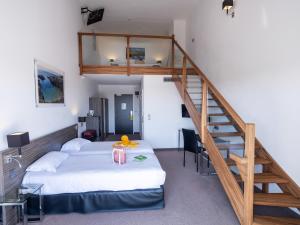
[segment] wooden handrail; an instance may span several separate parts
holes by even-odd
[[[204,80],[207,82],[208,89],[212,92],[212,93],[218,100],[223,106],[225,109],[235,121],[239,127],[241,131],[245,132],[246,126],[245,122],[240,117],[226,100],[221,94],[210,81],[187,54],[183,49],[178,43],[175,39],[174,42],[178,49],[185,55],[187,59],[195,70],[198,76],[199,76]]]
[[[208,79],[176,41],[174,41],[176,47],[182,52],[184,56],[190,63],[202,82],[201,119],[199,122],[197,119],[197,115],[191,115],[196,126],[201,136],[203,142],[226,193],[241,224],[244,225],[253,225],[253,219],[254,177],[255,140],[255,124],[246,124],[225,99],[215,87]],[[243,187],[244,189],[243,194],[240,187],[225,161],[214,141],[207,127],[207,111],[208,107],[207,100],[208,93],[210,93],[225,110],[229,115],[234,120],[241,132],[244,132],[245,144],[245,157],[240,157],[230,153],[230,158],[235,161],[241,176],[244,183]],[[189,111],[193,112],[195,110],[191,107],[195,105],[186,100],[189,96],[187,91],[184,92],[187,96],[183,96],[184,101]],[[182,81],[182,86],[178,87],[181,93],[183,88],[186,90],[184,75]]]
[[[134,34],[122,34],[110,33],[106,33],[88,32],[78,32],[78,35],[81,36],[100,36],[117,37],[121,37],[128,38],[126,37],[133,38],[145,38],[162,39],[174,39],[174,38],[173,34],[172,36],[154,35],[150,35]]]
[[[216,145],[211,135],[207,129],[205,131],[206,142],[205,146],[216,171],[225,191],[238,218],[241,224],[243,224],[244,212],[244,198],[240,187],[232,173],[224,160],[222,155]]]
[[[201,120],[199,121],[197,114],[190,114],[202,138],[202,140],[226,193],[239,220],[242,225],[253,225],[254,217],[253,213],[254,199],[254,185],[255,163],[255,156],[259,157],[256,162],[259,164],[259,158],[267,160],[268,164],[262,163],[263,167],[263,172],[271,173],[276,175],[287,181],[286,183],[278,183],[278,185],[285,194],[294,196],[296,198],[300,198],[300,188],[288,175],[270,155],[255,137],[255,124],[246,124],[225,99],[216,88],[196,65],[180,46],[175,40],[175,44],[183,54],[193,67],[186,70],[196,71],[196,73],[202,81],[202,101]],[[243,193],[233,174],[227,165],[230,160],[226,163],[208,129],[206,122],[207,115],[206,115],[208,106],[206,100],[208,92],[224,111],[224,115],[230,116],[236,129],[242,134],[245,142],[245,154],[243,158],[234,154],[230,154],[230,158],[235,162],[243,183]],[[184,100],[189,111],[193,112],[194,103]],[[268,186],[263,183],[263,191],[268,192]],[[184,99],[189,99],[190,97],[186,89]],[[182,92],[181,87],[177,89]]]

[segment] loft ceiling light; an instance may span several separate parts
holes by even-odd
[[[234,4],[233,0],[224,0],[222,4],[222,10],[225,10],[227,14],[228,16],[230,11],[232,9],[233,9]],[[234,10],[231,14],[232,17],[234,17],[235,13],[234,15]]]

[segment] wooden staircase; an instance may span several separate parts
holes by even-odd
[[[180,94],[197,129],[205,146],[218,176],[235,212],[239,220],[242,225],[272,225],[285,225],[296,224],[300,225],[300,216],[297,218],[287,218],[268,216],[262,216],[254,215],[253,210],[254,205],[273,207],[281,207],[296,208],[300,209],[300,188],[285,172],[269,154],[259,141],[255,137],[255,125],[244,122],[225,99],[190,58],[174,39],[172,52],[179,52],[183,55],[180,70],[182,73],[173,72],[173,77],[178,78],[175,83]],[[269,186],[271,184],[280,187],[281,193],[271,193]],[[174,64],[177,53],[172,56],[173,68],[177,67]],[[260,190],[257,194],[256,188],[259,186]],[[225,155],[223,150],[228,151]]]

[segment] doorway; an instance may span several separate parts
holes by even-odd
[[[133,95],[131,94],[124,94],[120,95],[115,95],[115,134],[133,134]]]

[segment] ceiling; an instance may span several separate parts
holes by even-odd
[[[133,76],[121,75],[100,75],[94,74],[96,75],[90,74],[89,75],[85,75],[83,76],[87,79],[91,79],[99,84],[116,85],[140,85],[142,80],[142,75],[131,75]]]
[[[80,0],[81,6],[86,6],[92,9],[101,8],[101,7],[105,8],[104,16],[102,21],[94,25],[87,27],[96,30],[105,27],[104,32],[107,28],[107,24],[111,24],[112,26],[119,25],[123,23],[128,29],[133,22],[135,24],[140,23],[140,28],[144,24],[148,27],[160,27],[160,30],[165,30],[171,26],[173,19],[184,19],[188,17],[195,6],[198,0]]]

